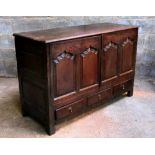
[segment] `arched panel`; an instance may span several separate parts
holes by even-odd
[[[98,79],[98,50],[96,48],[90,47],[91,48],[87,48],[84,52],[81,53],[81,73],[80,88],[82,88],[90,86],[97,83]]]
[[[107,80],[105,79],[111,78],[117,75],[118,61],[117,62],[118,58],[118,48],[117,44],[113,43],[114,42],[110,42],[104,47],[103,58],[103,64],[102,62],[103,66],[102,75],[102,80]]]
[[[71,92],[75,91],[75,60],[74,62],[75,56],[73,54],[65,51],[55,58],[53,61],[55,65],[54,69],[55,71],[54,77],[55,91],[55,97],[57,97]]]
[[[122,63],[121,67],[122,65],[121,72],[125,72],[131,70],[133,65],[133,59],[134,45],[133,41],[128,38],[123,42],[121,48],[122,46],[122,57],[121,61],[122,59]]]

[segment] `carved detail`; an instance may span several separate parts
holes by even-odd
[[[110,48],[114,48],[117,49],[117,45],[115,43],[111,42],[109,42],[104,48],[104,50],[105,52],[109,50]]]
[[[129,43],[133,45],[133,41],[131,39],[127,38],[122,44],[123,47],[127,44]]]
[[[65,58],[67,58],[73,60],[75,57],[76,56],[72,54],[72,53],[64,51],[65,52],[63,52],[59,55],[53,60],[54,62],[54,63],[58,64],[59,62]]]
[[[80,56],[85,57],[87,54],[92,53],[97,54],[98,53],[97,49],[93,47],[90,47],[88,48],[80,54],[82,55]]]

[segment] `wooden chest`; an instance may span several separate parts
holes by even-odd
[[[74,116],[74,117],[83,112],[100,104],[104,104],[108,99],[119,96],[126,92],[128,97],[133,95],[133,87],[135,70],[135,66],[137,42],[138,28],[134,26],[129,26],[106,23],[102,23],[100,24],[96,24],[71,27],[29,32],[25,32],[14,34],[15,38],[16,55],[17,59],[18,73],[19,85],[22,108],[23,115],[32,117],[43,125],[49,135],[53,134],[55,131],[55,124],[59,122]]]

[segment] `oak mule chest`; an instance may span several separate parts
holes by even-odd
[[[81,113],[86,111],[91,108],[105,103],[108,99],[119,96],[126,92],[128,97],[133,95],[133,87],[135,70],[135,66],[137,42],[138,28],[134,26],[129,26],[106,23],[101,23],[99,24],[83,25],[79,26],[62,28],[57,28],[46,30],[18,33],[14,34],[15,38],[15,42],[17,63],[20,94],[23,116],[30,116],[43,125],[49,135],[53,134],[55,131],[55,124],[69,118],[74,117]]]

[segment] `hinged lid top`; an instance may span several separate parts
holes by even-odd
[[[89,36],[94,35],[111,32],[116,31],[124,30],[128,29],[137,28],[137,26],[125,25],[116,24],[108,23],[100,23],[98,24],[84,25],[68,27],[60,28],[56,28],[45,30],[34,31],[28,32],[15,33],[14,36],[18,36],[31,39],[36,41],[48,43],[53,42],[70,39],[72,39],[76,38]]]

